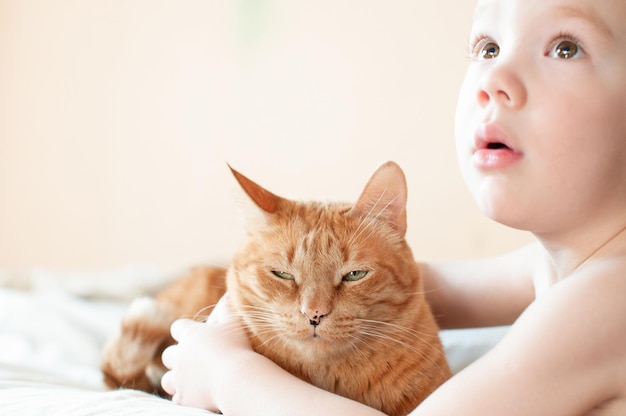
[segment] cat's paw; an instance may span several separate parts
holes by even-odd
[[[161,361],[161,354],[164,348],[174,342],[170,335],[170,327],[175,318],[173,313],[153,299],[149,298],[137,298],[131,305],[122,321],[119,333],[114,336],[104,349],[103,358],[101,369],[104,376],[105,383],[112,388],[123,387],[158,393],[164,395],[160,385],[160,379],[166,370]]]

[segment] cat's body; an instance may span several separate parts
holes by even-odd
[[[169,326],[174,319],[185,315],[192,316],[207,305],[213,305],[224,292],[224,275],[233,311],[241,320],[249,335],[254,349],[298,377],[322,388],[367,404],[391,415],[405,415],[451,375],[438,336],[438,329],[424,296],[418,268],[404,239],[406,227],[406,185],[403,173],[395,163],[386,163],[373,175],[356,204],[305,202],[294,202],[276,196],[233,170],[237,180],[253,202],[247,223],[248,238],[246,244],[234,257],[228,271],[216,268],[196,268],[187,276],[176,281],[153,301],[146,300],[136,303],[123,321],[121,334],[106,348],[103,369],[109,385],[134,387],[153,392],[158,385],[160,351],[170,343]]]

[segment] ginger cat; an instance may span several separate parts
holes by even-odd
[[[417,265],[405,240],[407,187],[403,172],[397,164],[388,161],[374,173],[354,205],[342,203],[296,202],[275,195],[232,169],[233,174],[251,201],[246,217],[247,242],[234,257],[228,270],[212,267],[198,267],[176,281],[153,300],[144,298],[135,301],[123,321],[120,334],[106,347],[102,367],[107,384],[163,393],[160,389],[160,378],[163,372],[160,356],[163,349],[173,342],[169,334],[169,326],[177,318],[206,312],[206,307],[214,305],[228,286],[232,308],[247,330],[254,349],[298,377],[319,387],[364,403],[391,415],[406,415],[451,375],[438,335],[438,329],[424,295]]]

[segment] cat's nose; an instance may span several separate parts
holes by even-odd
[[[303,315],[309,320],[310,325],[314,326],[318,326],[321,322],[322,318],[326,317],[329,313],[323,313],[318,310],[310,311],[302,310]]]

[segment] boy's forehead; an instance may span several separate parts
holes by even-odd
[[[542,4],[558,6],[583,7],[587,5],[608,6],[610,7],[616,5],[623,4],[623,0],[601,0],[603,1],[595,0],[477,0],[477,9],[485,8],[489,7],[506,6],[515,4],[520,5],[531,5]]]
[[[608,36],[612,38],[614,30],[623,30],[626,17],[626,0],[478,0],[474,15],[474,20],[488,19],[497,16],[498,19],[519,17],[521,15],[540,18],[547,11],[553,12],[557,16],[589,20]]]

